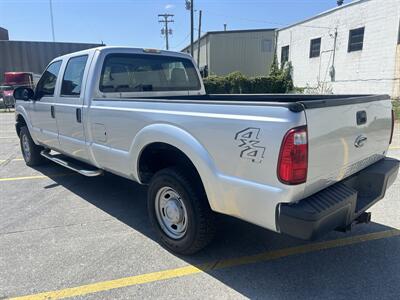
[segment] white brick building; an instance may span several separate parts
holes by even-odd
[[[293,77],[295,86],[302,87],[310,87],[312,92],[339,93],[381,93],[388,94],[394,97],[400,97],[400,0],[358,0],[320,14],[312,18],[278,30],[277,52],[279,62],[289,60],[293,66]]]

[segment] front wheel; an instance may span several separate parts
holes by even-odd
[[[29,166],[37,166],[41,164],[45,161],[45,159],[40,153],[44,148],[35,144],[29,132],[28,128],[25,126],[21,128],[20,135],[20,143],[21,149],[25,163]]]
[[[194,177],[188,175],[176,168],[167,168],[156,173],[153,177],[150,183],[148,193],[148,212],[152,223],[162,244],[172,251],[181,254],[192,254],[202,249],[212,240],[215,231],[214,220],[214,215],[209,206],[208,201],[200,180],[193,180]]]

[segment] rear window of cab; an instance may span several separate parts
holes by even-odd
[[[176,91],[199,90],[201,86],[196,69],[191,60],[179,57],[167,56],[148,54],[110,54],[105,57],[102,69],[99,88],[101,92],[107,93],[118,92],[167,91]]]

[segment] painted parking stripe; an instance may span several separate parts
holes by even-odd
[[[24,159],[22,158],[16,158],[14,159],[4,159],[0,160],[0,164],[1,163],[8,161],[24,161]]]
[[[19,177],[1,178],[0,177],[0,182],[9,181],[29,180],[40,179],[51,179],[50,176],[53,177],[58,177],[71,175],[75,174],[79,174],[77,173],[67,173],[63,174],[53,174],[48,176],[42,175],[25,176]]]
[[[154,282],[192,275],[204,272],[245,265],[273,260],[294,255],[303,254],[357,244],[364,242],[399,236],[400,230],[389,230],[361,235],[340,239],[320,242],[293,247],[272,251],[262,253],[255,255],[241,257],[211,262],[195,266],[191,265],[183,267],[150,273],[100,282],[79,286],[35,294],[13,298],[10,299],[29,299],[33,300],[40,299],[58,299],[77,296],[82,296],[93,293]]]

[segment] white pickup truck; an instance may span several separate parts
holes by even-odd
[[[207,95],[193,59],[186,54],[155,50],[118,47],[101,47],[66,55],[52,60],[34,90],[19,87],[14,93],[16,100],[16,130],[20,139],[23,156],[28,166],[37,165],[48,159],[87,176],[97,176],[107,171],[148,186],[148,213],[162,244],[174,252],[185,254],[195,253],[209,243],[215,231],[215,212],[230,215],[274,231],[305,239],[312,239],[332,230],[347,230],[357,223],[365,223],[370,220],[369,207],[384,197],[386,189],[393,183],[398,173],[399,161],[385,157],[392,137],[394,120],[389,97],[384,95]]]

